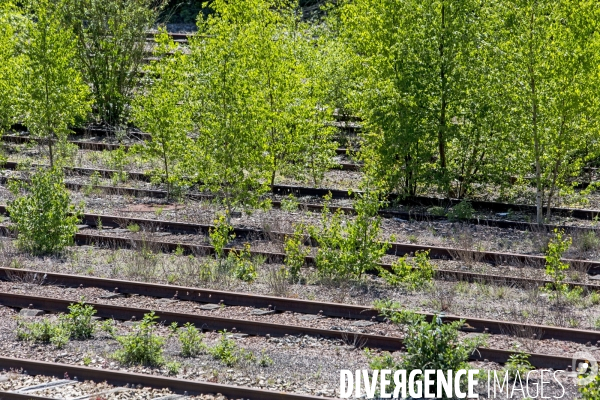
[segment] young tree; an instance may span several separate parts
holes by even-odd
[[[154,55],[160,57],[160,61],[154,61],[146,70],[148,78],[145,92],[136,97],[133,106],[133,121],[143,130],[151,134],[152,138],[139,147],[139,151],[148,158],[158,158],[162,164],[162,169],[158,175],[159,181],[164,180],[167,186],[167,196],[171,198],[172,186],[180,183],[183,177],[177,161],[183,157],[192,142],[187,135],[191,128],[191,118],[188,107],[182,106],[185,99],[185,84],[178,78],[182,65],[183,55],[179,52],[168,57],[166,53],[175,51],[176,47],[166,32],[162,31],[157,38],[157,48]]]
[[[81,207],[75,208],[70,202],[69,193],[64,184],[62,170],[58,168],[52,168],[48,170],[41,169],[32,175],[31,182],[26,184],[20,181],[11,181],[8,186],[17,198],[9,204],[8,210],[10,214],[11,221],[15,223],[18,233],[18,246],[22,249],[37,254],[47,254],[60,252],[67,246],[72,244],[74,235],[77,231],[77,224],[80,219]]]
[[[0,134],[13,123],[17,114],[16,106],[19,90],[19,75],[21,68],[19,64],[20,58],[16,51],[17,37],[16,39],[17,31],[15,27],[23,21],[13,3],[5,0],[0,0]]]
[[[598,31],[600,20],[600,5],[595,1],[551,0],[510,0],[499,3],[500,22],[498,28],[500,39],[500,55],[505,61],[505,97],[509,101],[512,112],[506,115],[522,145],[521,157],[534,168],[537,214],[537,223],[543,223],[543,204],[547,205],[547,216],[550,217],[550,206],[558,191],[573,190],[567,180],[579,173],[585,160],[584,154],[597,154],[598,114],[599,99],[598,90]]]
[[[257,205],[261,196],[274,184],[278,174],[304,178],[308,172],[316,185],[332,162],[335,144],[330,141],[333,129],[323,126],[333,113],[324,100],[325,81],[318,71],[318,52],[306,26],[300,22],[290,2],[275,0],[243,0],[235,2],[216,1],[211,5],[216,12],[199,22],[200,35],[190,43],[192,54],[189,60],[189,76],[193,77],[192,103],[194,107],[193,118],[200,133],[191,159],[196,175],[211,191],[220,191],[228,208],[240,204]]]
[[[252,21],[251,11],[246,1],[232,2],[218,0],[213,3],[215,13],[198,20],[199,34],[190,41],[190,53],[186,70],[191,87],[190,102],[192,107],[193,121],[200,133],[187,160],[188,169],[204,187],[221,196],[229,214],[234,206],[255,206],[259,204],[261,195],[268,191],[268,176],[264,169],[265,157],[261,131],[257,124],[260,119],[256,105],[251,95],[256,77],[254,54],[255,38],[247,35],[244,27]]]
[[[143,61],[146,44],[146,33],[153,25],[158,14],[166,2],[162,0],[67,0],[65,20],[77,37],[76,56],[87,82],[91,87],[94,100],[96,117],[102,122],[115,126],[124,123],[127,117],[127,106],[133,97],[134,90],[139,81],[140,66]]]
[[[72,64],[75,54],[75,44],[73,35],[61,26],[62,13],[64,1],[32,0],[25,4],[31,18],[28,22],[28,36],[23,46],[23,65],[21,103],[23,120],[32,135],[43,138],[48,145],[50,164],[54,166],[55,158],[53,150],[54,141],[65,141],[69,131],[68,126],[74,122],[76,118],[85,116],[90,108],[88,100],[89,88],[83,81],[78,69]]]
[[[482,178],[481,171],[495,167],[493,154],[500,151],[504,142],[491,122],[496,119],[485,93],[489,83],[485,79],[491,71],[486,66],[487,49],[485,41],[481,40],[485,31],[484,7],[478,1],[436,0],[417,1],[409,0],[358,0],[345,4],[340,11],[341,27],[340,34],[343,45],[351,49],[355,55],[354,68],[359,79],[356,88],[357,109],[365,119],[366,143],[364,157],[368,174],[377,178],[387,190],[396,189],[407,195],[415,195],[420,186],[432,183],[448,196],[464,196],[471,181]]]
[[[332,163],[335,145],[332,140],[333,128],[324,125],[332,119],[333,108],[324,103],[325,97],[322,87],[327,84],[319,75],[317,66],[319,51],[308,25],[301,23],[292,2],[279,0],[249,0],[246,6],[249,19],[243,26],[244,35],[252,40],[254,52],[255,83],[251,87],[255,103],[258,107],[259,127],[264,132],[263,141],[266,167],[270,176],[270,184],[274,185],[277,174],[290,175],[301,179],[309,172],[315,184]]]

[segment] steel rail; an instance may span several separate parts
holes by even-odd
[[[390,243],[390,247],[386,254],[402,256],[408,254],[413,254],[419,251],[429,251],[430,257],[440,259],[453,259],[455,255],[459,253],[479,258],[483,261],[494,264],[509,264],[518,263],[540,268],[545,265],[545,257],[514,253],[493,252],[465,250],[456,248],[400,243]],[[99,220],[103,226],[119,226],[120,223],[127,222],[144,226],[158,228],[163,231],[178,233],[196,234],[201,233],[207,234],[214,225],[177,222],[96,214],[83,214],[83,223],[96,228]],[[282,232],[272,231],[268,233],[261,229],[234,227],[234,232],[238,238],[256,237],[266,239],[276,238],[283,241],[288,234]],[[600,262],[587,260],[562,259],[565,262],[577,265],[588,270],[588,273],[593,275],[600,274]],[[0,212],[5,212],[5,208],[0,205]],[[311,241],[313,246],[317,246],[317,242]]]
[[[168,324],[175,322],[179,324],[191,323],[203,331],[217,331],[226,330],[245,333],[249,335],[260,336],[310,335],[341,340],[346,340],[350,337],[357,336],[366,347],[390,351],[401,351],[405,349],[402,338],[370,334],[359,334],[355,332],[297,326],[287,324],[283,325],[273,323],[226,318],[203,315],[196,315],[163,311],[154,311],[159,321]],[[0,304],[14,308],[34,308],[54,312],[66,312],[73,301],[0,292]],[[118,320],[142,319],[143,315],[155,310],[130,307],[108,305],[88,302],[97,311],[96,316],[103,318],[112,318]],[[572,358],[552,355],[531,353],[529,360],[536,368],[547,368],[562,369],[571,364]],[[486,360],[501,363],[505,363],[514,352],[499,349],[479,348],[469,356],[471,360]]]
[[[166,253],[171,253],[177,250],[182,250],[186,254],[214,255],[214,247],[207,245],[198,245],[183,243],[154,241],[142,239],[136,239],[114,236],[106,236],[81,233],[75,233],[75,242],[79,245],[91,245],[125,248],[141,248],[145,246],[160,250]],[[552,284],[552,280],[526,278],[488,274],[477,273],[466,271],[435,269],[435,277],[439,279],[454,279],[473,282],[486,282],[525,287],[538,286],[544,286],[548,284]],[[251,250],[250,253],[254,256],[263,256],[268,263],[283,263],[286,255],[282,253],[266,252]],[[585,290],[593,291],[600,289],[598,285],[575,282],[564,282],[572,287],[580,287]],[[311,256],[305,256],[305,262],[310,265],[315,263],[315,258]],[[391,264],[378,264],[383,269],[392,270]],[[240,249],[224,248],[225,254]]]
[[[103,142],[94,142],[83,140],[70,140],[69,143],[75,145],[81,149],[95,151],[111,151],[116,150],[122,147],[127,151],[133,146],[130,144],[109,143]],[[32,141],[40,143],[46,140],[44,139],[20,135],[3,135],[2,140],[13,143],[18,144],[28,143]],[[330,169],[337,169],[345,171],[358,171],[362,170],[362,165],[357,163],[339,162]],[[139,139],[148,140],[152,137],[146,133],[132,133],[131,135],[137,136]],[[344,148],[336,149],[336,154],[347,154],[348,150]]]
[[[346,189],[311,188],[288,185],[277,185],[275,189],[275,194],[285,195],[292,194],[300,196],[313,196],[322,197],[329,194],[334,199],[351,199],[358,195],[364,194],[364,192]],[[466,199],[446,199],[434,197],[420,196],[402,196],[395,194],[389,194],[386,199],[392,203],[400,203],[405,205],[426,206],[435,206],[448,207],[455,206]],[[488,201],[470,200],[467,199],[474,209],[507,212],[511,210],[518,211],[535,212],[537,206],[521,204],[514,204]],[[600,218],[600,210],[581,209],[558,207],[551,207],[551,211],[556,214],[565,215],[575,218],[592,220],[596,218]],[[546,206],[543,210],[547,210]]]
[[[329,195],[334,199],[353,199],[356,195],[364,194],[360,191],[352,191],[348,189],[313,188],[288,185],[273,185],[272,190],[273,194],[282,195],[308,196],[321,197]],[[416,206],[434,206],[449,207],[459,204],[463,199],[446,199],[422,196],[416,196],[402,197],[391,193],[387,198],[392,204],[397,203]],[[475,209],[507,212],[511,210],[534,213],[537,207],[530,205],[471,200],[471,204]],[[592,220],[600,218],[600,210],[582,209],[559,207],[550,207],[553,213],[579,219]],[[138,193],[144,196],[162,198],[166,197],[166,191],[146,189],[118,188],[103,186],[95,186],[103,190],[117,189],[126,194],[134,195]],[[513,221],[499,220],[498,224],[503,224],[508,227],[512,222],[523,227],[530,226],[535,224]],[[82,172],[95,169],[83,168],[73,168],[74,171],[78,170]],[[131,177],[136,176],[143,180],[141,173],[132,173]],[[474,218],[466,221],[470,223],[481,220]],[[356,164],[349,163],[347,168],[353,169]],[[7,168],[14,168],[14,163],[8,163]],[[109,174],[111,170],[106,170],[105,174]],[[72,184],[76,187],[85,186]],[[561,227],[569,230],[569,227]]]
[[[463,254],[493,264],[523,264],[533,267],[542,268],[545,264],[545,257],[514,253],[492,252],[467,250],[455,248],[424,245],[397,243],[390,243],[390,247],[387,251],[388,255],[402,256],[408,254],[413,254],[419,251],[429,251],[429,256],[438,259],[452,259],[458,254]],[[176,233],[197,234],[202,233],[207,234],[214,225],[177,222],[97,214],[84,213],[81,222],[92,227],[97,227],[99,222],[104,226],[118,226],[123,223],[134,224],[151,227],[164,231]],[[274,237],[283,241],[287,235],[286,233],[274,231],[268,233],[260,229],[250,228],[234,227],[234,232],[238,238],[257,238],[270,239]],[[564,262],[584,268],[592,275],[600,274],[600,261],[563,259]],[[0,213],[7,213],[6,206],[0,204]],[[315,241],[311,239],[311,245],[318,246]]]
[[[54,398],[39,396],[31,394],[14,392],[2,391],[0,389],[0,400],[57,400]],[[0,365],[2,365],[1,362],[0,360]]]
[[[536,231],[542,229],[550,232],[556,229],[571,233],[585,233],[592,232],[597,233],[600,229],[592,226],[574,226],[555,224],[543,224],[488,218],[471,218],[460,221],[468,224],[509,229]],[[407,220],[426,221],[447,221],[448,217],[437,216],[428,213],[396,210],[392,209],[380,209],[377,214],[385,218],[398,218]],[[81,175],[90,175],[97,173],[104,178],[110,178],[120,172],[116,170],[76,167],[68,167],[64,169]],[[139,194],[146,197],[166,198],[166,191],[155,189],[137,189],[130,191],[128,187],[119,189],[129,190],[127,194]],[[128,177],[134,180],[146,182],[152,181],[150,175],[142,172],[133,172],[125,171]],[[320,204],[306,203],[299,203],[298,208],[310,211],[322,211],[324,206]],[[329,206],[330,211],[334,212],[339,209],[346,214],[356,214],[356,210],[352,207],[337,206]],[[289,190],[290,186],[284,185],[273,185],[273,191],[277,194]],[[3,165],[5,169],[15,170],[19,167],[17,162],[5,162]],[[312,188],[299,187],[299,196],[303,196],[309,189],[312,193]],[[116,188],[111,186],[93,186],[105,191],[110,191]],[[281,201],[272,200],[273,207],[281,208]],[[74,190],[80,190],[83,185],[77,184],[70,184]],[[197,195],[196,197],[208,198],[212,195]]]
[[[119,294],[129,294],[194,302],[269,309],[278,312],[288,311],[298,313],[328,316],[328,317],[361,320],[386,321],[375,308],[357,305],[306,300],[227,291],[163,284],[158,284],[76,275],[55,273],[22,269],[0,268],[0,280],[9,281],[28,279],[43,285],[57,285],[76,288],[83,287],[90,287],[102,289]],[[443,319],[450,322],[464,320],[465,324],[461,330],[469,332],[503,334],[509,329],[514,330],[527,329],[537,332],[542,332],[544,336],[559,340],[581,343],[597,343],[600,339],[600,331],[566,328],[534,324],[517,323],[508,321],[447,315]],[[418,312],[431,321],[435,314]]]
[[[240,398],[254,400],[315,400],[324,398],[314,396],[283,392],[278,392],[246,387],[186,380],[155,375],[143,374],[94,368],[74,365],[0,356],[0,369],[25,369],[29,375],[39,375],[61,377],[65,375],[76,377],[80,381],[88,380],[100,383],[105,381],[111,385],[122,386],[129,384],[160,389],[167,388],[177,394],[199,395],[220,393],[231,400]],[[21,397],[16,394],[5,392],[0,392],[0,399],[47,399],[47,398],[28,395]]]

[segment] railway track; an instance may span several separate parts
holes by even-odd
[[[406,254],[413,254],[418,251],[429,251],[430,257],[441,259],[453,259],[459,254],[490,263],[497,264],[523,264],[534,267],[542,268],[545,264],[545,257],[511,253],[476,251],[445,247],[398,243],[392,243],[388,253],[390,255],[402,256]],[[110,226],[117,227],[124,223],[135,224],[173,233],[196,234],[207,234],[214,225],[188,223],[125,217],[95,214],[84,214],[82,222],[92,227],[97,227],[98,221],[102,221],[102,226]],[[272,231],[268,232],[258,229],[233,227],[237,238],[255,238],[270,239],[274,238],[283,241],[287,234],[283,232]],[[594,275],[600,274],[600,261],[564,259],[565,262],[587,269],[588,273]],[[0,212],[6,212],[6,207],[0,205]]]
[[[471,218],[460,221],[468,224],[509,229],[537,231],[541,229],[550,232],[557,228],[571,234],[578,233],[598,232],[600,229],[592,226],[574,226],[554,224],[545,224],[541,225],[529,222],[487,218]],[[335,193],[337,199],[347,199],[352,197],[348,193],[340,190],[302,187],[285,185],[273,185],[273,193],[281,195],[288,194],[293,194],[297,196],[322,196],[328,193]],[[121,187],[117,187],[97,185],[93,187],[108,193],[123,194],[140,197],[163,198],[167,197],[166,191],[155,189],[144,189]],[[396,210],[392,209],[383,209],[378,211],[379,215],[386,218],[396,218],[419,221],[448,220],[447,217],[433,215],[428,213]],[[110,178],[120,172],[115,170],[71,167],[65,170],[81,175],[87,176],[97,173],[104,178]],[[145,182],[151,182],[150,176],[140,172],[126,172],[129,179]],[[311,203],[300,203],[298,208],[309,211],[322,211],[323,205]],[[330,211],[334,212],[338,209],[347,214],[356,214],[354,207],[330,206]],[[570,214],[586,211],[591,215],[600,212],[599,210],[561,209]],[[189,198],[205,199],[214,197],[207,194],[187,194]],[[19,164],[15,162],[5,162],[4,168],[10,170],[16,170]],[[85,185],[73,183],[67,183],[68,187],[74,190],[81,190]],[[272,200],[272,206],[279,209],[282,205],[281,201]],[[520,207],[522,205],[505,204],[507,210]],[[407,204],[415,204],[412,200],[408,198]]]
[[[201,315],[163,311],[158,311],[134,307],[128,307],[86,302],[97,310],[96,317],[127,321],[132,319],[141,320],[145,314],[154,311],[160,322],[167,324],[175,322],[179,324],[191,323],[203,331],[220,331],[224,330],[243,333],[254,336],[263,336],[278,337],[300,335],[315,336],[345,341],[353,337],[360,337],[360,343],[369,348],[391,351],[404,351],[403,338],[370,334],[359,334],[349,331],[316,328],[286,324],[278,324],[266,322]],[[26,308],[32,308],[52,312],[68,312],[68,307],[73,301],[37,296],[33,296],[0,292],[0,304],[8,307],[21,309]],[[543,368],[564,369],[572,363],[571,357],[534,353],[530,353],[529,361],[537,368]],[[481,361],[486,360],[502,364],[507,361],[514,351],[480,347],[470,357],[470,361]]]
[[[144,246],[160,250],[166,253],[171,253],[180,249],[186,254],[193,254],[210,255],[214,254],[214,247],[207,245],[198,245],[182,243],[135,239],[115,236],[107,236],[83,233],[76,233],[75,242],[79,245],[93,245],[110,248],[144,248]],[[449,279],[472,282],[493,283],[523,287],[544,286],[553,282],[549,280],[487,274],[458,270],[438,269],[434,271],[436,279]],[[266,252],[251,250],[251,255],[265,257],[266,262],[273,263],[283,263],[286,255],[282,253]],[[600,285],[575,282],[564,282],[571,287],[580,287],[587,291],[594,291],[599,289]],[[305,256],[305,262],[310,265],[315,263],[315,258],[311,256]],[[379,267],[392,271],[391,264],[379,264]],[[225,248],[225,254],[237,249]]]
[[[52,396],[52,389],[71,387],[76,390],[85,381],[91,381],[98,384],[105,383],[115,386],[95,393],[87,387],[86,394],[72,399],[89,400],[104,398],[119,393],[127,396],[122,398],[140,398],[158,400],[176,400],[191,399],[198,395],[215,394],[221,394],[230,400],[237,399],[262,400],[306,400],[323,399],[323,397],[271,391],[245,387],[179,379],[161,376],[93,368],[75,365],[47,362],[28,359],[5,357],[0,357],[0,369],[11,370],[22,370],[27,371],[27,375],[33,375],[51,378],[44,384],[26,386],[12,391],[0,391],[0,399],[9,400],[64,399],[63,395]],[[145,392],[142,396],[142,388],[152,388],[161,390],[168,388],[167,394],[150,397]],[[43,391],[50,392],[49,395],[39,396],[35,394]],[[136,390],[140,392],[139,397],[131,397],[136,395]]]
[[[459,252],[463,255],[479,258],[484,261],[494,264],[524,264],[530,267],[542,268],[545,262],[545,257],[519,254],[492,252],[478,252],[467,250],[421,245],[393,243],[388,253],[394,255],[401,256],[407,254],[413,254],[417,251],[429,250],[430,257],[441,259],[451,259]],[[147,246],[169,253],[181,249],[187,254],[202,255],[209,255],[214,254],[214,246],[141,239],[110,235],[110,230],[106,235],[83,233],[79,232],[75,234],[75,243],[79,245],[94,245],[112,248],[140,248]],[[209,230],[211,225],[194,224],[95,214],[83,214],[83,222],[87,225],[96,227],[100,220],[103,226],[112,227],[117,227],[124,223],[135,223],[142,227],[149,226],[153,229],[178,233],[198,234]],[[523,287],[551,285],[552,280],[478,273],[468,271],[443,269],[437,268],[435,272],[436,279],[453,279],[471,282],[486,282]],[[600,274],[600,262],[595,261],[563,259],[564,261],[587,269],[589,275],[594,276]],[[265,257],[267,262],[276,263],[283,263],[286,257],[284,253],[268,252],[251,250],[252,255]],[[233,228],[238,238],[259,238],[266,233],[257,229],[241,228]],[[600,286],[595,284],[589,284],[578,282],[566,282],[572,287],[580,287],[587,291],[599,290]],[[305,261],[307,265],[315,265],[315,256],[306,256]],[[380,263],[380,266],[389,271],[393,270],[391,264]],[[284,237],[286,233],[270,232],[270,237],[275,236]],[[0,204],[0,213],[6,213],[6,207]],[[225,248],[227,254],[235,248]],[[11,234],[5,228],[3,234]]]
[[[524,265],[535,268],[542,268],[545,264],[545,257],[513,253],[477,251],[456,248],[400,243],[390,243],[390,247],[387,252],[389,255],[402,256],[420,251],[429,251],[430,258],[443,259],[455,259],[458,255],[493,264]],[[133,224],[156,231],[186,234],[207,234],[214,225],[168,221],[97,214],[83,213],[82,218],[82,223],[91,227],[97,228],[99,223],[104,227],[119,227],[124,224]],[[234,227],[235,238],[272,240],[273,238],[283,241],[287,234],[283,232],[271,231],[267,233],[261,229]],[[120,246],[128,246],[129,238],[83,233],[77,233],[75,238],[78,243],[106,243],[107,241]],[[212,246],[165,242],[156,242],[155,247],[173,249],[179,246],[190,253],[212,253]],[[600,275],[600,261],[563,259],[563,261],[586,270],[591,275]],[[276,253],[257,252],[256,255],[262,255],[275,262],[283,262],[286,254]],[[307,264],[314,264],[315,258],[307,255],[306,260]],[[8,214],[6,206],[0,204],[0,213]],[[543,285],[551,281],[529,280]],[[449,276],[443,270],[438,270],[441,276]],[[462,271],[463,276],[468,278],[471,273]],[[381,264],[387,269],[391,269],[390,265]],[[476,274],[473,278],[478,279],[480,274]],[[504,277],[504,279],[519,279]],[[592,287],[596,285],[583,285]],[[312,245],[316,245],[313,240]]]
[[[408,254],[413,254],[419,251],[429,251],[429,257],[440,259],[454,259],[459,255],[494,264],[525,265],[532,267],[542,268],[545,264],[545,256],[540,256],[512,253],[477,251],[456,248],[400,243],[390,243],[390,247],[387,252],[389,255],[402,256]],[[99,222],[105,227],[119,227],[123,224],[136,224],[142,227],[151,227],[152,230],[186,234],[207,234],[213,225],[169,221],[97,214],[83,213],[82,218],[83,224],[96,228]],[[284,240],[287,234],[283,232],[270,231],[268,233],[260,229],[233,227],[237,238],[255,238]],[[568,263],[587,270],[589,275],[600,275],[600,261],[564,259]],[[283,260],[286,255],[273,253],[269,255],[269,259]],[[7,209],[5,205],[0,205],[0,213],[7,214]],[[314,263],[313,257],[307,257],[307,263]],[[107,236],[100,236],[96,238],[102,241],[107,239]],[[81,238],[88,238],[82,234],[76,234]],[[312,245],[317,245],[313,241]]]
[[[66,274],[20,269],[0,268],[0,281],[32,281],[42,285],[51,285],[77,288],[90,287],[103,289],[119,295],[135,295],[189,301],[202,304],[215,304],[228,306],[251,307],[258,309],[267,309],[277,312],[291,312],[339,318],[384,322],[384,318],[372,307],[339,303],[324,302],[244,293],[173,285],[158,284]],[[508,330],[513,331],[524,329],[533,332],[543,332],[544,336],[559,340],[581,343],[597,343],[600,339],[600,331],[595,331],[518,323],[507,321],[447,315],[443,318],[449,322],[464,320],[463,330],[467,332],[502,334]],[[435,317],[433,313],[420,313],[430,321]]]
[[[97,142],[82,140],[70,140],[69,143],[76,145],[79,149],[94,151],[111,151],[116,150],[122,147],[128,150],[133,146],[129,144]],[[39,143],[43,141],[43,139],[20,135],[3,135],[2,138],[5,142],[20,144],[28,143],[33,141]],[[331,169],[339,169],[345,171],[359,171],[363,168],[361,164],[345,162],[340,162]],[[150,140],[151,136],[146,133],[136,133],[131,133],[136,139],[143,140]],[[344,148],[336,148],[336,154],[340,155],[344,155],[348,153],[348,149]]]
[[[100,151],[107,150],[115,150],[122,146],[128,150],[132,145],[128,144],[87,141],[83,140],[71,140],[69,142],[84,150]],[[12,134],[14,135],[3,135],[2,139],[10,143],[21,144],[33,141],[39,141],[39,139],[28,136]],[[77,134],[106,135],[106,131],[93,129],[89,130],[85,129],[74,128],[72,129]],[[150,140],[152,135],[140,132],[127,133],[127,135],[138,140]],[[357,150],[348,148],[336,148],[335,151],[337,155],[347,155]]]

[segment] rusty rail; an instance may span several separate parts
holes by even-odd
[[[351,319],[385,321],[377,310],[371,307],[347,304],[315,301],[209,289],[163,284],[158,284],[57,273],[19,269],[5,268],[0,268],[0,280],[7,281],[18,279],[30,279],[41,284],[58,285],[69,287],[94,287],[121,294],[132,294],[160,298],[169,298],[184,301],[270,309],[279,312],[287,311],[306,314],[318,314],[330,317]],[[448,315],[443,318],[447,321],[465,320],[463,331],[496,334],[502,334],[508,329],[527,329],[537,332],[543,332],[544,336],[559,340],[581,343],[595,343],[600,341],[600,331],[594,331],[533,324],[526,324],[507,321]],[[431,313],[418,313],[426,316],[429,321],[435,316]]]
[[[310,400],[323,399],[323,397],[271,391],[259,389],[205,382],[193,381],[174,378],[169,378],[161,376],[93,368],[75,365],[40,361],[28,359],[5,357],[0,357],[0,369],[25,369],[29,375],[40,375],[62,377],[66,374],[76,378],[80,381],[88,380],[100,383],[105,381],[110,384],[120,386],[130,384],[160,389],[167,388],[178,394],[196,395],[221,393],[230,399],[236,399],[241,398],[253,400]],[[48,399],[43,397],[36,397],[32,395],[22,395],[4,392],[0,392],[0,399]]]
[[[404,347],[402,338],[368,334],[359,334],[352,332],[314,328],[254,321],[216,317],[203,315],[195,315],[162,311],[155,312],[161,322],[169,323],[176,322],[181,324],[190,322],[203,331],[212,330],[233,330],[256,336],[310,335],[341,340],[345,340],[356,335],[361,338],[361,343],[368,347],[391,351],[402,351]],[[31,307],[54,312],[67,312],[72,301],[57,299],[0,292],[0,304],[8,307],[21,308]],[[129,320],[134,317],[139,320],[143,315],[152,311],[147,309],[91,303],[86,303],[93,306],[97,311],[96,315],[102,318],[113,318],[119,320]],[[571,358],[544,354],[531,353],[529,360],[536,368],[546,368],[563,369],[571,364]],[[497,349],[480,348],[470,355],[471,360],[486,360],[503,363],[515,352]]]

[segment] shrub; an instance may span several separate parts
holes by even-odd
[[[583,295],[583,288],[581,287],[571,287],[573,288],[566,287],[563,293],[565,296],[566,300],[570,303],[574,305],[580,304],[584,302]]]
[[[528,360],[530,355],[524,352],[520,351],[516,353],[511,355],[505,365],[505,370],[508,371],[509,376],[514,380],[518,375],[520,379],[523,379],[526,374],[534,368]]]
[[[53,322],[46,318],[41,321],[25,322],[21,320],[17,322],[17,329],[16,331],[18,340],[23,340],[42,343],[51,343],[58,348],[64,347],[69,340],[70,334],[64,325],[59,321]]]
[[[289,194],[288,196],[281,201],[281,208],[285,211],[291,212],[299,210],[298,209],[299,203],[295,196],[293,194]]]
[[[429,250],[425,251],[417,251],[415,254],[414,265],[407,262],[405,256],[398,259],[392,265],[392,273],[380,267],[379,269],[380,276],[389,284],[393,286],[404,285],[413,290],[424,286],[432,281],[435,269],[429,260]]]
[[[179,331],[179,338],[182,348],[181,355],[185,357],[194,357],[201,353],[206,347],[203,342],[203,336],[196,327],[192,324],[188,322]]]
[[[159,366],[164,363],[163,356],[163,348],[165,339],[155,334],[157,323],[155,320],[158,319],[153,310],[150,314],[145,314],[140,324],[135,327],[133,332],[127,335],[115,337],[116,339],[123,348],[115,353],[115,357],[125,364],[140,364],[150,366]]]
[[[96,327],[96,325],[93,319],[93,315],[97,312],[91,305],[86,305],[83,300],[78,303],[69,305],[70,313],[63,317],[63,321],[65,325],[70,333],[70,337],[74,339],[86,339],[92,337]]]
[[[251,282],[255,280],[257,276],[256,268],[255,268],[250,252],[250,245],[247,243],[244,244],[244,249],[239,251],[231,251],[228,255],[228,259],[233,265],[233,272],[236,278],[241,280],[245,282]]]
[[[563,282],[566,277],[565,271],[569,268],[569,264],[561,262],[562,255],[570,247],[572,240],[571,238],[563,239],[563,232],[556,229],[554,231],[554,237],[548,242],[548,249],[545,256],[546,266],[546,274],[552,279],[553,283],[547,286],[547,290],[554,290],[551,297],[555,299],[557,303],[560,303],[561,294],[568,292],[568,285]]]
[[[18,197],[9,204],[8,211],[18,231],[17,243],[19,248],[34,254],[44,254],[60,252],[66,247],[72,244],[74,235],[77,231],[77,224],[80,218],[81,207],[75,208],[70,202],[70,196],[64,184],[62,172],[57,169],[44,170],[40,169],[32,175],[30,184],[15,181],[11,181],[9,185],[11,191]],[[27,187],[28,194],[20,193]]]
[[[138,224],[132,223],[133,224],[129,224],[127,227],[128,230],[133,233],[138,233],[140,230],[140,226]]]
[[[178,374],[181,367],[181,364],[175,361],[173,361],[166,364],[168,375],[176,375]]]
[[[600,294],[598,291],[594,291],[592,292],[591,292],[588,299],[590,304],[592,305],[596,305],[600,304]]]
[[[85,0],[66,0],[66,24],[76,35],[76,53],[79,69],[83,71],[88,84],[92,89],[96,113],[99,120],[114,126],[123,122],[127,116],[128,104],[132,98],[139,79],[139,68],[143,61],[146,44],[146,31],[150,29],[165,1],[141,0],[105,0],[101,1]]]
[[[449,221],[457,221],[471,219],[473,216],[474,211],[471,204],[467,201],[464,200],[450,209],[447,214]]]
[[[258,365],[262,367],[267,367],[272,365],[273,364],[273,360],[266,354],[264,350],[262,350],[261,355],[261,357],[258,362]]]
[[[128,174],[126,170],[126,167],[131,164],[128,160],[126,148],[121,144],[118,149],[109,152],[107,158],[107,163],[109,167],[116,170],[113,174],[112,178],[112,182],[115,186],[120,183],[125,183],[128,178]]]
[[[228,366],[233,366],[237,364],[239,360],[239,351],[236,344],[234,340],[227,338],[227,331],[223,331],[221,334],[221,338],[217,344],[213,347],[209,349],[209,352],[214,358],[219,360]]]
[[[442,323],[442,316],[434,316],[431,322],[426,321],[425,316],[408,311],[397,311],[399,304],[388,301],[382,301],[375,304],[380,313],[394,323],[406,325],[407,331],[403,342],[406,347],[406,354],[400,362],[396,363],[388,353],[381,357],[373,358],[371,368],[379,368],[404,369],[409,371],[417,369],[450,370],[468,369],[468,359],[472,352],[483,343],[484,338],[459,340],[458,334],[460,327],[464,324],[463,320],[450,323]],[[437,391],[437,386],[433,391]]]
[[[328,207],[331,196],[326,196],[322,215],[320,228],[308,226],[309,235],[319,244],[316,259],[317,268],[322,276],[342,278],[355,277],[360,278],[364,272],[375,269],[378,262],[390,246],[389,243],[379,241],[381,218],[376,215],[380,205],[376,194],[368,192],[355,201],[356,216],[353,220],[343,221],[341,209],[332,214]]]
[[[51,343],[58,348],[63,348],[70,339],[87,339],[93,336],[95,328],[95,323],[91,317],[97,312],[92,306],[87,305],[82,301],[68,307],[70,311],[69,314],[61,314],[55,322],[45,317],[42,321],[27,322],[19,320],[17,324],[17,339],[45,343]]]
[[[597,249],[600,245],[600,240],[594,231],[584,233],[578,237],[576,243],[578,248],[583,252],[591,251]]]
[[[209,237],[211,245],[215,248],[216,258],[220,260],[224,259],[224,251],[225,247],[229,242],[235,238],[235,234],[233,232],[233,228],[227,221],[226,215],[220,214],[214,222],[214,227],[210,228],[209,233]]]
[[[286,235],[284,244],[285,258],[285,262],[291,279],[295,282],[299,280],[300,276],[300,272],[305,263],[305,258],[309,253],[309,249],[303,246],[304,238],[304,227],[301,223],[294,226],[294,233],[291,235]]]

